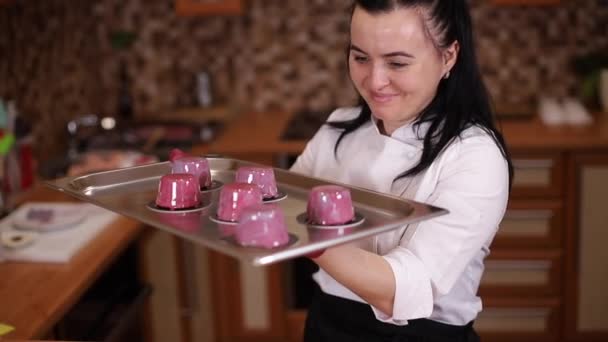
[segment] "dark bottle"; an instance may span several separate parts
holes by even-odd
[[[133,119],[134,110],[133,109],[133,102],[130,87],[130,82],[129,77],[127,71],[127,66],[125,62],[121,60],[120,67],[119,76],[120,82],[119,86],[118,103],[117,113],[119,118],[119,120],[129,122]]]

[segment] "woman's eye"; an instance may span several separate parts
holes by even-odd
[[[397,69],[402,68],[408,66],[408,64],[407,63],[395,62],[390,62],[388,63],[391,68]]]
[[[354,61],[355,61],[359,63],[364,63],[368,61],[368,58],[364,56],[356,56],[356,55],[353,57]]]

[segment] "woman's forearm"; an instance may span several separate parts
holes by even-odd
[[[395,291],[395,280],[393,272],[389,264],[384,258],[380,256],[353,246],[345,245],[332,248],[327,250],[320,256],[313,260],[330,275],[337,281],[349,289],[367,302],[387,315],[392,316]]]

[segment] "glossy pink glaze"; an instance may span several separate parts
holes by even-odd
[[[162,176],[159,183],[157,195],[155,202],[157,206],[168,209],[178,209],[193,208],[198,206],[200,202],[200,186],[197,178],[190,174],[176,173]]]
[[[273,168],[269,167],[251,166],[242,166],[237,169],[235,181],[244,183],[255,184],[260,187],[264,198],[272,198],[277,196],[278,191]]]
[[[211,177],[209,164],[207,159],[202,157],[185,156],[176,159],[172,161],[172,173],[189,173],[195,175],[198,179],[202,187],[209,187],[211,184]]]
[[[289,238],[285,222],[284,214],[279,206],[271,204],[263,204],[246,207],[242,212],[235,233],[236,240],[240,245],[253,247],[274,248],[282,246],[289,242]]]
[[[220,220],[235,222],[237,222],[240,214],[243,209],[249,206],[260,204],[262,203],[262,194],[260,188],[255,185],[244,183],[231,183],[223,186],[220,192],[219,198],[217,215]]]
[[[173,148],[169,153],[169,161],[172,162],[176,159],[187,156],[187,153],[177,148]]]
[[[344,224],[350,221],[354,218],[354,208],[352,202],[350,191],[344,187],[333,185],[325,185],[313,187],[310,192],[307,205],[307,216],[310,223],[322,225],[337,225]]]

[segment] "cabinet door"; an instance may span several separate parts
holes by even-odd
[[[561,264],[560,252],[557,248],[552,250],[515,249],[511,250],[496,250],[491,253],[490,258],[485,261],[485,270],[481,281],[479,293],[482,298],[513,296],[554,297],[560,294]]]
[[[141,278],[152,286],[152,294],[147,302],[146,323],[146,341],[152,342],[161,341],[179,341],[183,342],[198,341],[214,341],[215,335],[212,299],[210,288],[210,279],[208,250],[195,246],[168,233],[155,229],[150,229],[139,242]]]
[[[283,290],[283,281],[279,265],[273,265],[265,267],[256,267],[249,264],[215,252],[209,252],[211,283],[211,291],[214,295],[213,300],[216,341],[221,342],[243,341],[254,342],[265,342],[284,341],[286,320]]]
[[[514,169],[513,187],[511,195],[511,198],[527,199],[538,198],[544,199],[561,197],[562,193],[564,161],[563,156],[559,153],[525,153],[514,151],[513,163]]]
[[[546,342],[559,340],[558,325],[560,310],[559,301],[554,299],[536,298],[538,299],[528,298],[509,297],[503,298],[484,299],[484,308],[475,321],[474,326],[482,341],[499,342],[510,342],[514,341],[523,342]]]
[[[563,205],[561,200],[543,200],[539,199],[533,200],[521,200],[515,199],[509,201],[509,206],[501,223],[495,239],[491,248],[560,248],[563,232]]]
[[[152,286],[152,293],[148,300],[146,314],[146,341],[185,341],[180,321],[181,313],[179,302],[179,284],[176,269],[177,261],[174,251],[173,241],[170,234],[154,229],[149,229],[139,241],[140,269],[141,277],[144,281]]]
[[[569,227],[566,238],[567,244],[566,248],[567,274],[571,275],[566,282],[565,322],[568,341],[608,341],[608,268],[608,211],[606,207],[606,196],[608,192],[608,156],[604,154],[589,154],[573,158],[569,169],[574,176],[569,188],[569,205],[576,209],[575,214],[570,217]]]

